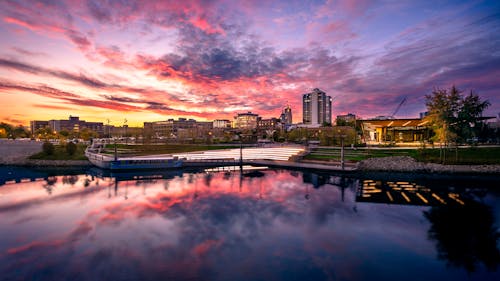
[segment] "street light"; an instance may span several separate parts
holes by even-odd
[[[339,128],[337,131],[339,134],[341,142],[341,169],[344,170],[344,164],[345,166],[344,157],[344,139],[346,135],[345,134],[341,134],[341,130]]]

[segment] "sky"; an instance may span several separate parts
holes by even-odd
[[[485,115],[496,116],[500,111],[500,1],[416,1],[394,0],[370,1],[363,0],[315,1],[243,1],[221,0],[195,1],[73,0],[14,1],[1,0],[0,8],[0,121],[15,124],[27,124],[32,120],[67,119],[71,114],[85,120],[121,125],[127,120],[129,125],[141,126],[145,121],[157,121],[182,117],[200,120],[231,119],[238,113],[251,111],[265,118],[278,117],[285,106],[291,105],[294,122],[302,121],[302,95],[317,87],[333,97],[333,115],[353,113],[363,118],[392,114],[402,100],[407,99],[395,117],[405,118],[418,117],[419,112],[425,111],[425,96],[437,88],[448,88],[454,85],[466,93],[473,91],[491,103]]]

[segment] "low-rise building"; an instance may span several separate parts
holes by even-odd
[[[271,118],[267,119],[259,119],[258,122],[258,129],[261,130],[270,130],[281,129],[281,124],[280,119],[276,118]]]
[[[34,121],[30,121],[30,129],[32,133],[35,133],[37,130],[42,129],[49,127],[49,121],[45,121],[33,120]]]
[[[251,112],[246,112],[248,113],[238,113],[234,118],[234,128],[243,129],[256,129],[258,126],[258,122],[260,119],[259,115]]]
[[[213,121],[213,128],[231,128],[231,122],[229,120],[225,119],[217,119]]]
[[[148,134],[155,138],[179,139],[192,138],[202,138],[209,134],[210,130],[212,130],[214,126],[213,122],[209,122],[197,121],[193,119],[179,118],[178,120],[170,119],[164,121],[148,122],[144,122],[144,128],[145,134]]]
[[[403,142],[413,142],[428,141],[430,136],[429,120],[417,118],[413,118],[411,119],[392,119],[382,120],[378,119],[358,120],[359,125],[363,132],[361,137],[366,143]]]
[[[65,131],[70,132],[79,132],[83,129],[86,128],[95,132],[100,136],[104,136],[104,126],[102,122],[88,122],[84,120],[80,120],[78,116],[71,116],[66,120],[58,120],[40,121],[36,120],[30,122],[32,132],[40,128],[49,127],[54,131],[57,132]]]
[[[353,126],[354,128],[356,121],[356,115],[355,115],[351,113],[347,113],[349,114],[341,115],[337,115],[336,120],[336,125],[339,126]]]

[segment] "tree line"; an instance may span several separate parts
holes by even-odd
[[[472,90],[465,96],[461,90],[453,86],[449,89],[434,89],[431,94],[425,96],[427,109],[429,114],[428,117],[434,133],[432,140],[438,142],[440,146],[440,157],[443,164],[446,160],[446,146],[455,145],[455,157],[458,158],[458,145],[465,143],[475,143],[480,135],[484,130],[484,122],[483,111],[492,104],[487,100],[483,100],[475,93]]]

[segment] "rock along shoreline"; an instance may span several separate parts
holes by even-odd
[[[357,164],[356,169],[358,171],[364,171],[393,172],[429,173],[450,174],[500,174],[500,165],[447,165],[432,163],[425,163],[416,161],[414,158],[406,156],[390,156],[392,157],[372,158],[361,161]]]
[[[93,165],[87,160],[48,160],[26,159],[9,159],[9,161],[0,161],[0,165],[24,166],[27,167],[88,167]]]

